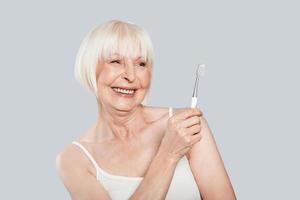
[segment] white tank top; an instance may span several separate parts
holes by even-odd
[[[84,146],[78,142],[74,141],[72,143],[80,147],[95,167],[96,171],[96,178],[107,191],[109,194],[112,200],[128,200],[137,188],[143,179],[143,177],[124,176],[114,175],[107,172],[100,168],[98,164]],[[184,155],[177,164],[169,189],[166,196],[166,200],[197,200],[201,199],[198,188],[190,168],[188,160]],[[169,109],[169,116],[173,115],[172,106]]]

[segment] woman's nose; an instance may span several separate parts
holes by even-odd
[[[135,68],[134,64],[133,64],[129,63],[131,64],[126,64],[125,69],[125,73],[124,71],[123,77],[129,81],[129,82],[133,82],[135,80],[136,76]]]

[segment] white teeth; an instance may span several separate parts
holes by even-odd
[[[118,88],[113,88],[116,92],[128,94],[132,94],[136,91],[133,90],[130,90]]]

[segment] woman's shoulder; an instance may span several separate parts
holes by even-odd
[[[156,121],[165,116],[169,114],[169,107],[165,107],[153,106],[144,106],[145,112],[149,118],[153,119],[150,121]]]
[[[81,149],[82,148],[78,148],[77,145],[73,144],[73,142],[68,144],[56,155],[56,161],[57,163],[61,161],[68,162],[78,161],[78,159],[83,159],[80,161],[86,160],[84,161],[88,161],[84,155]],[[82,146],[89,151],[89,148],[83,143],[85,142],[75,141],[78,143]]]
[[[56,162],[56,169],[59,174],[62,175],[65,173],[67,173],[70,168],[79,168],[87,170],[92,172],[92,167],[89,166],[89,161],[86,156],[85,157],[82,151],[81,153],[81,150],[73,144],[69,144],[57,154],[56,157],[55,164]]]

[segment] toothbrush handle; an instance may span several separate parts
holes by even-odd
[[[192,97],[191,104],[191,108],[195,108],[197,104],[197,97]]]

